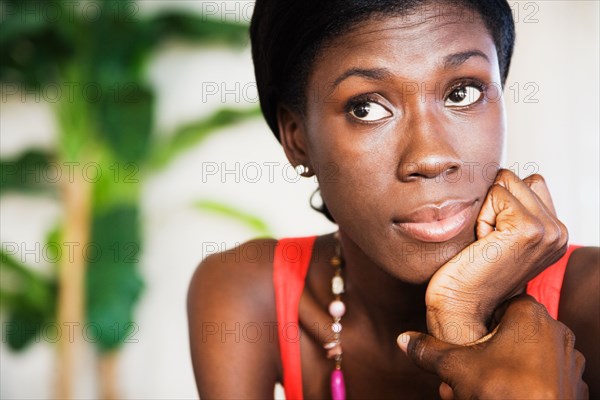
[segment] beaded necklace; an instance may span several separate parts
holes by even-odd
[[[344,265],[344,261],[342,256],[338,231],[333,234],[336,241],[336,253],[330,260],[330,264],[334,269],[334,275],[331,283],[331,287],[334,299],[329,305],[328,310],[333,319],[331,328],[333,335],[333,340],[325,344],[324,347],[327,351],[327,358],[335,360],[335,367],[331,375],[331,391],[333,400],[346,400],[346,391],[343,373],[341,368],[342,362],[342,351],[340,338],[342,329],[341,318],[345,313],[346,309],[345,305],[341,299],[341,296],[344,292],[344,281],[342,276],[342,272]]]

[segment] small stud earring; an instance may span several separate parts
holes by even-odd
[[[300,164],[295,167],[295,171],[296,171],[298,175],[304,175],[308,174],[310,170],[309,167],[301,164]]]

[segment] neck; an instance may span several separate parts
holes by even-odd
[[[397,278],[392,276],[377,265],[350,239],[340,230],[340,240],[342,248],[342,253],[345,263],[346,301],[349,310],[356,310],[355,315],[365,315],[377,332],[381,332],[388,336],[394,336],[406,330],[414,330],[425,331],[426,325],[425,293],[427,285],[415,285],[404,282]]]

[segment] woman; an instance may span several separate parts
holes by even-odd
[[[598,315],[598,249],[567,247],[567,230],[556,217],[544,180],[537,174],[524,180],[501,168],[506,127],[501,90],[507,76],[515,37],[510,8],[504,1],[306,1],[258,0],[250,29],[261,107],[269,125],[281,143],[288,158],[305,177],[317,176],[325,214],[339,225],[339,233],[317,237],[250,241],[228,254],[214,255],[203,261],[191,283],[188,303],[192,356],[201,398],[271,398],[275,382],[283,382],[287,398],[410,398],[486,396],[507,397],[585,397],[584,375],[592,395],[599,393],[591,377],[599,375],[598,350],[593,341],[600,329],[594,315]],[[527,290],[545,305],[521,296],[502,306],[502,302]],[[248,260],[248,248],[269,249]],[[551,320],[546,309],[565,324]]]

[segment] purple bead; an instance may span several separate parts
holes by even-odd
[[[346,398],[345,384],[343,374],[341,370],[335,369],[331,375],[331,384],[332,400],[345,400]]]

